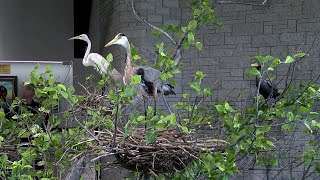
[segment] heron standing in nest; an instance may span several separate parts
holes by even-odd
[[[131,64],[132,58],[130,44],[128,39],[124,34],[120,33],[115,36],[116,37],[104,46],[107,47],[113,45],[119,45],[125,48],[127,56],[126,59],[126,63],[124,71],[123,82],[126,86],[127,85],[129,84],[133,75],[141,75],[141,85],[146,93],[150,95],[154,98],[154,115],[156,114],[157,98],[157,93],[164,93],[164,95],[175,94],[174,90],[173,92],[174,87],[172,85],[168,84],[163,84],[160,78],[162,74],[161,72],[153,68],[145,66],[139,66],[133,67]]]
[[[112,75],[111,77],[114,82],[120,82],[122,81],[118,78],[122,76],[121,75],[118,71],[114,69],[110,72],[109,72],[108,68],[110,64],[106,59],[99,54],[97,53],[90,53],[91,49],[91,42],[89,38],[86,34],[81,34],[81,35],[70,38],[69,40],[76,40],[74,39],[82,40],[86,42],[87,42],[87,48],[82,62],[84,66],[88,67],[91,66],[95,68],[100,74],[103,74]]]

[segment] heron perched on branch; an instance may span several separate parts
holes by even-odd
[[[81,34],[81,35],[70,38],[69,40],[73,40],[78,39],[87,42],[87,48],[82,62],[84,66],[91,66],[98,70],[100,74],[106,74],[115,82],[121,82],[121,78],[122,76],[117,70],[113,69],[112,71],[108,70],[108,68],[110,64],[106,59],[99,54],[97,53],[90,53],[91,49],[91,42],[87,35],[85,34]]]
[[[256,86],[258,87],[260,81],[261,81],[260,86],[259,92],[266,100],[272,98],[277,98],[280,94],[275,84],[270,81],[263,79],[262,80],[259,74],[256,77]],[[261,66],[259,62],[255,63],[250,65],[253,67],[256,67],[258,71],[262,72],[261,71]]]
[[[176,93],[173,91],[174,87],[172,85],[168,84],[163,84],[160,78],[162,74],[161,72],[153,68],[145,66],[139,66],[133,67],[131,64],[132,57],[131,53],[130,44],[128,38],[122,33],[120,33],[115,36],[116,37],[104,46],[107,47],[113,45],[119,45],[125,48],[127,56],[126,59],[126,63],[124,71],[123,82],[126,86],[127,85],[129,84],[133,75],[141,75],[141,85],[146,93],[147,93],[152,96],[153,96],[155,104],[155,111],[153,112],[156,112],[157,93],[164,93],[165,95],[174,94]]]

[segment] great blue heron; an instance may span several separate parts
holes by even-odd
[[[270,81],[263,79],[262,80],[259,74],[256,77],[256,86],[258,87],[260,81],[261,81],[260,86],[259,92],[266,100],[270,98],[274,98],[274,99],[280,95],[277,88],[275,84]],[[259,62],[255,63],[250,65],[253,67],[256,67],[258,71],[262,72],[261,71],[261,66]]]
[[[100,74],[106,74],[115,82],[121,82],[121,78],[122,76],[117,70],[113,69],[112,71],[108,70],[108,68],[110,64],[106,59],[99,54],[97,53],[90,53],[91,49],[91,42],[87,35],[85,34],[81,34],[81,35],[70,38],[69,40],[73,40],[78,39],[87,42],[87,48],[82,62],[84,66],[91,66],[98,70]]]
[[[120,33],[115,36],[116,37],[104,46],[107,47],[115,44],[124,47],[126,51],[127,56],[126,59],[126,63],[124,71],[123,82],[126,86],[129,84],[133,75],[141,75],[141,85],[145,91],[147,93],[152,96],[153,96],[155,104],[155,111],[153,112],[156,112],[157,93],[164,93],[165,95],[174,94],[176,93],[173,91],[174,87],[173,86],[169,84],[165,84],[161,81],[160,77],[162,74],[161,72],[153,68],[145,66],[139,66],[133,67],[131,64],[132,57],[131,53],[130,44],[128,38],[122,33]]]

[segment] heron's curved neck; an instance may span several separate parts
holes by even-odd
[[[126,62],[126,66],[131,66],[131,58],[132,60],[131,50],[129,42],[128,42],[126,47],[125,50],[126,48],[127,57]]]
[[[87,59],[91,49],[91,41],[88,39],[84,41],[88,42],[87,43],[87,47],[83,61],[83,63],[86,63],[88,60]]]

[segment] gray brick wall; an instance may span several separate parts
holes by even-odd
[[[320,29],[320,0],[269,0],[266,6],[256,6],[240,4],[215,4],[217,18],[222,21],[223,26],[218,29],[211,25],[200,30],[197,34],[204,46],[204,50],[199,52],[194,49],[184,52],[182,61],[185,65],[182,74],[176,77],[178,83],[177,96],[168,98],[171,103],[180,100],[181,94],[190,91],[188,84],[197,70],[203,70],[207,75],[203,84],[214,87],[214,94],[208,101],[218,101],[228,99],[232,99],[235,105],[242,105],[253,102],[253,97],[256,89],[254,78],[248,78],[244,76],[244,70],[250,66],[250,56],[270,54],[282,58],[291,53],[303,43],[302,50],[309,49],[316,34]],[[120,32],[126,34],[131,42],[138,48],[144,58],[148,59],[151,65],[155,59],[154,46],[158,39],[170,43],[168,39],[161,37],[152,37],[150,28],[135,19],[125,0],[118,0],[112,1],[100,0],[100,40],[100,52],[106,53],[111,52],[115,55],[115,66],[123,73],[124,61],[124,51],[118,47],[106,49],[102,46]],[[136,0],[135,5],[140,14],[151,23],[158,26],[162,26],[172,22],[178,24],[186,22],[189,11],[186,7],[187,0]],[[319,48],[320,40],[317,40],[316,45],[309,55],[298,68],[298,80],[303,81],[309,80],[318,74],[317,70],[320,66],[319,55]],[[243,178],[256,179],[265,179],[266,175],[259,171],[260,176],[254,175],[250,172],[243,174]],[[277,76],[276,83],[286,74],[286,67],[282,67],[275,72]],[[244,96],[238,97],[238,92],[244,92]],[[259,3],[260,1],[247,0],[245,1]],[[279,88],[283,87],[281,82]]]

